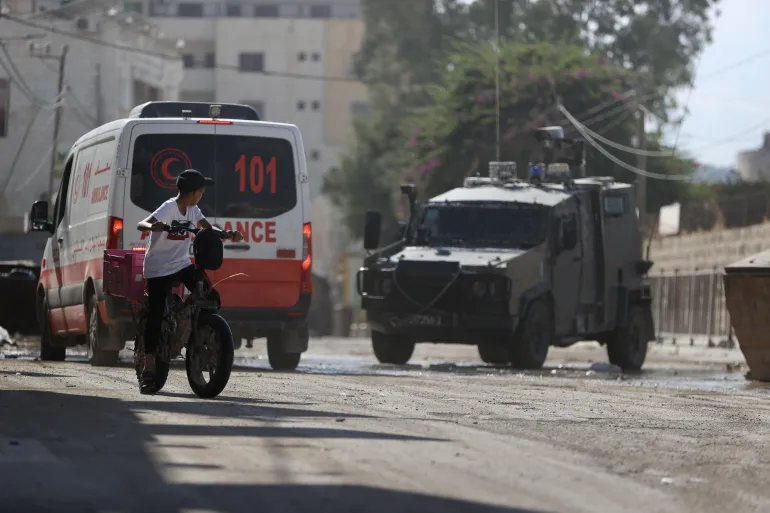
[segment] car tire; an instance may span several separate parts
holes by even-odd
[[[284,336],[285,332],[281,331],[267,336],[267,348],[268,358],[271,368],[276,371],[292,371],[296,369],[301,359],[301,353],[293,353],[287,352],[284,348]]]
[[[610,363],[619,367],[624,371],[638,371],[643,366],[646,356],[649,341],[645,335],[649,330],[644,309],[637,305],[630,305],[628,312],[626,325],[616,330],[607,345],[607,352]]]
[[[513,344],[511,348],[511,362],[514,368],[521,369],[541,369],[545,361],[554,337],[551,309],[548,303],[543,300],[536,300],[528,306],[525,314],[517,328]]]
[[[100,348],[100,344],[104,341],[108,340],[110,336],[109,328],[102,323],[99,313],[98,306],[98,301],[95,294],[91,294],[87,304],[87,312],[86,321],[88,322],[86,340],[87,352],[89,363],[93,366],[117,366],[119,350],[105,350]]]
[[[375,356],[380,363],[386,364],[405,365],[411,358],[415,348],[415,342],[403,336],[395,335],[389,335],[372,330],[371,335],[372,345]]]

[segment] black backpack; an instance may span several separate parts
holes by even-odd
[[[194,249],[194,255],[196,264],[206,270],[218,270],[221,266],[223,262],[223,245],[222,240],[217,232],[212,229],[201,229],[196,235],[193,243]]]

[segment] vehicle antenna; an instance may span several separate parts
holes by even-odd
[[[499,163],[501,150],[500,143],[500,57],[499,34],[499,0],[495,0],[495,40],[496,62],[495,61],[496,81],[496,159]]]

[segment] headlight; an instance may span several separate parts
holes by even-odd
[[[472,290],[474,294],[478,297],[479,297],[483,296],[486,292],[487,288],[485,283],[480,281],[475,281],[472,286]]]

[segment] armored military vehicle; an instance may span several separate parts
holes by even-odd
[[[610,362],[626,370],[640,370],[645,360],[648,342],[654,338],[650,288],[646,276],[653,263],[644,259],[633,186],[605,177],[585,177],[584,143],[565,138],[561,127],[545,127],[535,133],[544,148],[544,163],[530,167],[528,181],[516,178],[515,163],[490,163],[490,177],[468,177],[461,186],[419,204],[414,185],[401,185],[401,191],[409,198],[411,213],[399,241],[380,248],[381,215],[374,210],[366,213],[364,248],[369,252],[357,277],[357,285],[367,317],[375,356],[381,363],[404,364],[411,358],[416,342],[476,344],[481,358],[486,363],[533,370],[543,366],[550,346],[565,347],[580,341],[595,341],[606,346]]]

